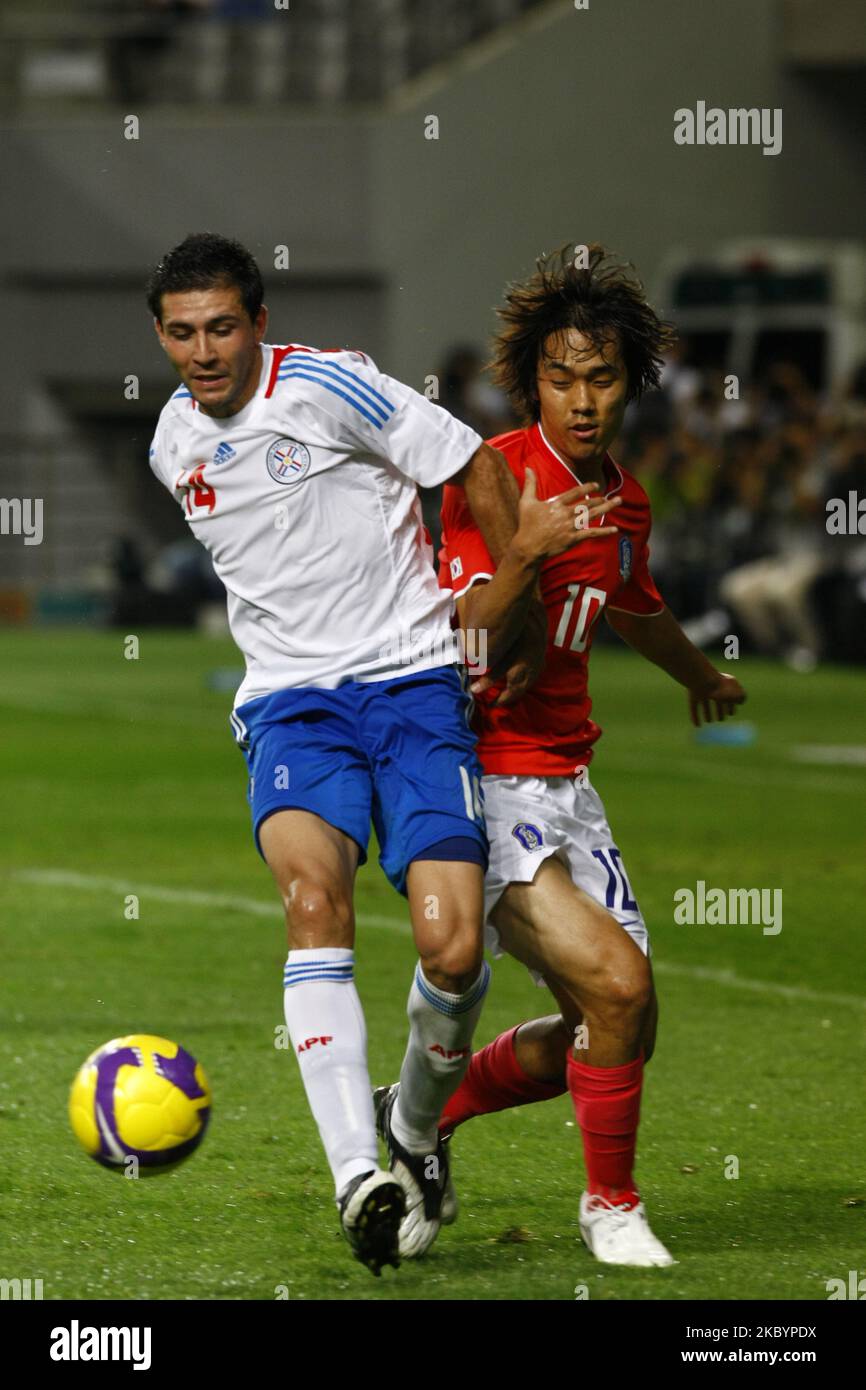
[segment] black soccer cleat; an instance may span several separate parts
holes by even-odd
[[[427,1251],[438,1235],[443,1215],[443,1200],[449,1187],[449,1167],[446,1147],[438,1135],[434,1151],[428,1154],[413,1154],[402,1146],[391,1131],[391,1116],[399,1089],[399,1082],[374,1091],[377,1128],[387,1147],[391,1172],[400,1181],[406,1196],[406,1210],[399,1229],[399,1254],[406,1258],[417,1258]]]
[[[453,1224],[457,1220],[458,1210],[458,1201],[453,1181],[453,1173],[451,1163],[450,1143],[453,1137],[453,1130],[444,1132],[440,1129],[440,1140],[443,1146],[447,1159],[447,1174],[440,1212],[441,1225],[445,1226]]]
[[[404,1214],[406,1201],[403,1187],[391,1174],[380,1170],[371,1170],[352,1179],[342,1191],[338,1202],[342,1229],[356,1258],[370,1269],[374,1276],[379,1277],[383,1266],[389,1264],[396,1268],[400,1265],[399,1244],[399,1227]]]

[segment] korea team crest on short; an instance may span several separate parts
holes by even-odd
[[[630,538],[626,536],[621,536],[619,542],[619,574],[624,583],[628,581],[632,573],[633,549]]]
[[[283,437],[274,442],[269,448],[267,454],[267,468],[270,475],[276,482],[286,485],[293,485],[301,481],[308,474],[311,464],[310,452],[304,444],[294,439]]]
[[[541,830],[537,826],[524,822],[515,825],[511,832],[526,851],[533,851],[543,846],[543,838]]]

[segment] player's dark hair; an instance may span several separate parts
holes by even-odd
[[[264,290],[259,268],[251,253],[239,242],[214,233],[204,232],[189,235],[163,257],[150,274],[146,288],[147,303],[154,316],[161,322],[162,294],[233,286],[238,289],[243,305],[251,320],[255,319],[263,302]]]
[[[627,400],[638,399],[646,389],[658,387],[663,356],[677,338],[674,325],[660,318],[647,302],[643,286],[631,265],[618,263],[603,246],[594,243],[584,248],[566,244],[550,255],[538,258],[535,273],[525,281],[508,285],[504,303],[496,312],[503,326],[494,339],[494,355],[489,365],[494,381],[503,388],[524,420],[537,421],[540,411],[536,379],[543,346],[550,335],[574,329],[585,335],[602,357],[613,335],[617,337],[627,373]]]

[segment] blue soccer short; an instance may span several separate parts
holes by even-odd
[[[315,687],[286,689],[251,701],[233,711],[231,725],[246,759],[250,777],[248,793],[256,845],[261,854],[259,831],[264,820],[276,811],[294,808],[312,812],[357,841],[361,865],[366,861],[371,819],[379,842],[381,867],[395,888],[404,895],[409,864],[443,841],[463,839],[464,853],[457,845],[447,858],[475,860],[486,870],[489,853],[480,792],[481,770],[469,721],[471,698],[455,665],[376,682],[348,681],[332,690]]]

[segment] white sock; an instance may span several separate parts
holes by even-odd
[[[366,1029],[362,1008],[353,978],[353,951],[337,948],[290,950],[284,970],[284,1006],[286,1022],[300,1069],[310,1108],[317,1124],[338,1195],[354,1176],[379,1168],[374,1111],[366,1055]]]
[[[490,967],[485,961],[477,979],[465,994],[456,995],[441,991],[427,980],[419,962],[410,992],[407,1010],[410,1021],[410,1036],[400,1075],[400,1089],[391,1116],[392,1129],[398,1141],[411,1152],[422,1154],[435,1152],[440,1117],[446,1102],[462,1080],[471,1059],[471,1042],[490,980]]]

